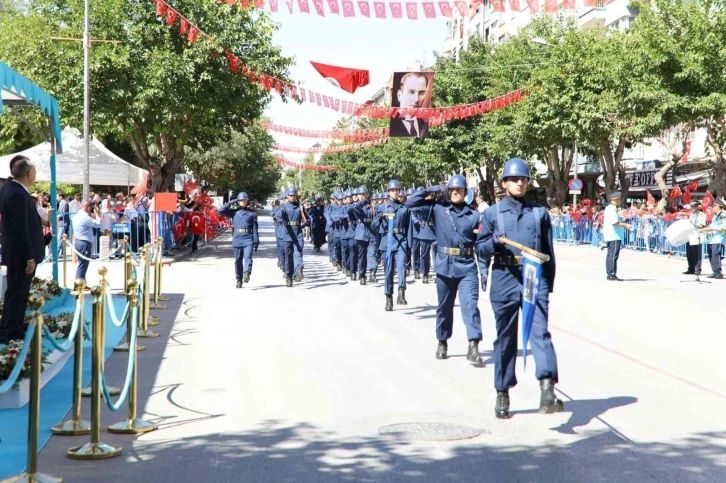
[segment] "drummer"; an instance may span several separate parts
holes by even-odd
[[[704,240],[703,232],[697,231],[690,235],[687,250],[687,256],[688,270],[682,273],[689,274],[700,275],[702,266],[702,249],[701,244]],[[700,202],[696,201],[690,202],[691,212],[689,217],[689,221],[697,230],[701,230],[706,227],[707,223],[705,214],[701,211]]]
[[[722,271],[721,254],[723,245],[726,240],[726,202],[722,201],[716,201],[713,208],[714,212],[712,223],[703,230],[712,234],[709,240],[709,257],[713,274],[708,278],[719,279],[723,279]]]
[[[617,277],[617,263],[624,235],[624,229],[631,230],[633,225],[623,222],[618,213],[618,208],[621,203],[622,196],[620,192],[616,191],[610,194],[610,203],[605,209],[602,230],[603,238],[607,245],[606,269],[607,273],[607,280],[612,281],[623,281]]]

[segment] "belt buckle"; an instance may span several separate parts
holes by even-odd
[[[449,254],[453,256],[460,256],[461,254],[461,249],[459,248],[449,248]]]

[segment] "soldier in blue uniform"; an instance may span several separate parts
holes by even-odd
[[[385,311],[393,311],[393,285],[394,269],[398,274],[398,291],[397,304],[408,305],[405,298],[406,282],[406,259],[411,242],[410,221],[410,211],[398,200],[402,191],[401,184],[396,180],[390,180],[387,187],[390,199],[383,205],[374,220],[374,229],[380,229],[381,234],[379,248],[383,254],[385,275],[384,282],[384,291],[386,298]]]
[[[502,200],[482,213],[476,245],[481,271],[482,289],[486,290],[489,267],[492,266],[490,296],[496,323],[497,338],[494,342],[495,386],[497,393],[495,416],[501,419],[509,419],[509,389],[517,384],[515,370],[517,351],[518,320],[523,296],[523,279],[520,250],[502,243],[499,238],[504,237],[550,256],[550,261],[543,264],[542,276],[537,289],[535,313],[529,340],[535,364],[535,374],[540,383],[541,394],[539,411],[544,414],[563,410],[563,403],[555,395],[554,386],[558,381],[557,359],[548,328],[549,295],[553,290],[555,275],[555,265],[551,221],[545,208],[524,198],[530,178],[529,167],[523,159],[515,158],[509,160],[504,166],[502,182],[506,195]]]
[[[373,220],[372,208],[368,196],[368,191],[366,186],[362,186],[357,189],[358,195],[358,201],[353,205],[352,216],[356,219],[355,228],[355,238],[357,249],[357,270],[360,285],[367,285],[366,271],[368,266],[368,255],[369,247],[371,242],[375,243],[377,240],[371,224]]]
[[[431,249],[432,243],[436,240],[435,229],[435,221],[433,204],[428,204],[412,209],[412,217],[416,217],[416,222],[414,225],[414,244],[418,241],[418,257],[414,248],[414,267],[416,271],[420,270],[423,283],[427,284],[430,280],[429,276],[431,265]],[[425,200],[434,200],[433,193],[426,192]],[[416,189],[417,193],[423,192],[425,188],[421,186]],[[415,263],[418,258],[418,264]]]
[[[479,213],[466,204],[467,182],[463,175],[453,175],[446,185],[441,185],[415,192],[405,204],[410,210],[425,214],[426,218],[435,220],[438,247],[435,266],[438,301],[436,331],[438,342],[436,359],[447,359],[448,342],[453,332],[453,310],[458,291],[463,321],[466,326],[469,343],[467,360],[477,363],[481,361],[478,345],[482,338],[481,318],[478,306],[478,293],[479,289],[477,265],[474,253],[474,246],[476,238],[474,231],[478,226]],[[436,201],[432,199],[431,194],[448,189],[450,201]]]
[[[421,276],[420,242],[419,235],[421,225],[415,211],[411,211],[411,224],[410,229],[412,233],[412,244],[409,251],[410,255],[408,260],[407,267],[409,270],[413,267],[414,273],[414,279],[419,280]],[[407,191],[408,197],[412,196],[416,190],[410,187]]]
[[[235,264],[235,273],[237,282],[236,287],[241,289],[244,283],[249,283],[251,273],[253,248],[256,250],[259,244],[257,213],[248,207],[249,201],[248,195],[244,192],[240,192],[235,200],[229,202],[217,211],[222,216],[232,218],[233,230],[234,228],[232,244],[234,250]]]
[[[282,227],[281,223],[277,219],[277,215],[281,207],[283,197],[281,196],[274,202],[273,207],[272,214],[274,225],[275,239],[276,243],[277,263],[278,268],[282,271],[284,277],[284,271],[283,264],[284,260],[283,243],[282,238],[283,236],[282,231]]]
[[[308,218],[311,224],[312,238],[313,245],[316,252],[319,252],[321,247],[325,243],[326,227],[326,220],[324,212],[324,205],[322,197],[318,196],[315,200],[315,205],[311,207],[308,213]]]
[[[357,219],[354,212],[355,206],[358,200],[358,188],[354,188],[350,190],[351,195],[349,203],[346,206],[346,213],[348,220],[348,228],[346,233],[346,237],[348,240],[349,254],[347,266],[349,271],[348,276],[353,281],[357,280],[357,271],[358,259],[357,242],[355,238]]]
[[[308,223],[302,211],[298,201],[298,192],[297,188],[293,186],[287,191],[288,200],[282,204],[280,209],[277,214],[276,219],[281,223],[283,235],[283,246],[284,258],[283,268],[287,287],[292,287],[293,275],[298,282],[302,281],[303,277],[303,232],[302,228]]]
[[[343,256],[341,236],[342,234],[342,226],[340,220],[341,211],[343,208],[343,203],[344,195],[340,192],[336,192],[335,197],[335,203],[332,207],[329,214],[333,227],[332,233],[334,246],[333,253],[334,251],[334,263],[338,271],[342,271],[343,268],[342,263]]]

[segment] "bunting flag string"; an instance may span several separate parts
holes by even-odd
[[[390,138],[385,138],[361,143],[336,145],[325,147],[299,148],[299,147],[281,145],[277,144],[273,144],[272,148],[279,151],[283,151],[301,154],[331,154],[351,151],[362,148],[387,144]]]
[[[390,18],[396,20],[407,19],[413,21],[437,18],[437,14],[445,18],[451,18],[454,11],[458,11],[462,18],[476,13],[485,4],[484,0],[395,1],[341,0],[297,0],[299,14],[311,14],[310,2],[313,4],[313,9],[318,16],[325,17],[327,4],[328,15],[341,17],[341,9],[343,18],[356,18],[356,5],[359,17],[384,20]],[[499,13],[507,11],[518,13],[525,12],[537,13],[541,11],[548,13],[556,13],[562,10],[579,10],[600,7],[614,0],[491,0],[492,11]],[[264,0],[216,0],[218,4],[237,5],[242,8],[266,9]],[[278,0],[269,0],[269,9],[271,13],[278,13]],[[294,0],[286,0],[286,5],[290,14],[294,14]]]
[[[314,165],[298,163],[290,161],[283,157],[278,155],[272,154],[272,158],[279,164],[283,166],[287,166],[295,168],[309,171],[326,172],[334,171],[338,168],[336,166],[326,165]]]
[[[234,73],[240,73],[254,83],[258,84],[269,93],[275,92],[279,95],[299,100],[302,102],[328,108],[340,113],[358,117],[369,117],[379,119],[392,117],[396,118],[408,115],[429,121],[430,128],[453,119],[462,119],[505,107],[519,101],[526,93],[519,90],[488,100],[464,105],[441,107],[404,109],[355,103],[314,92],[261,72],[257,72],[228,50],[224,49],[223,53],[228,59],[230,71]],[[185,36],[191,43],[196,42],[201,34],[208,42],[215,43],[214,39],[169,5],[163,0],[153,0],[156,6],[156,15],[165,19],[168,26],[172,26],[179,20],[180,34]],[[291,5],[292,0],[286,0]],[[338,0],[328,0],[334,3]]]
[[[330,138],[344,141],[345,142],[363,142],[385,137],[389,137],[389,127],[354,130],[312,130],[280,125],[264,122],[259,122],[260,126],[270,131],[302,137],[306,137],[320,139],[326,139]]]

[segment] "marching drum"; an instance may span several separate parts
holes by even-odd
[[[696,233],[696,229],[688,220],[682,219],[676,221],[666,229],[665,236],[670,244],[675,247],[683,245],[689,242],[689,238]]]

